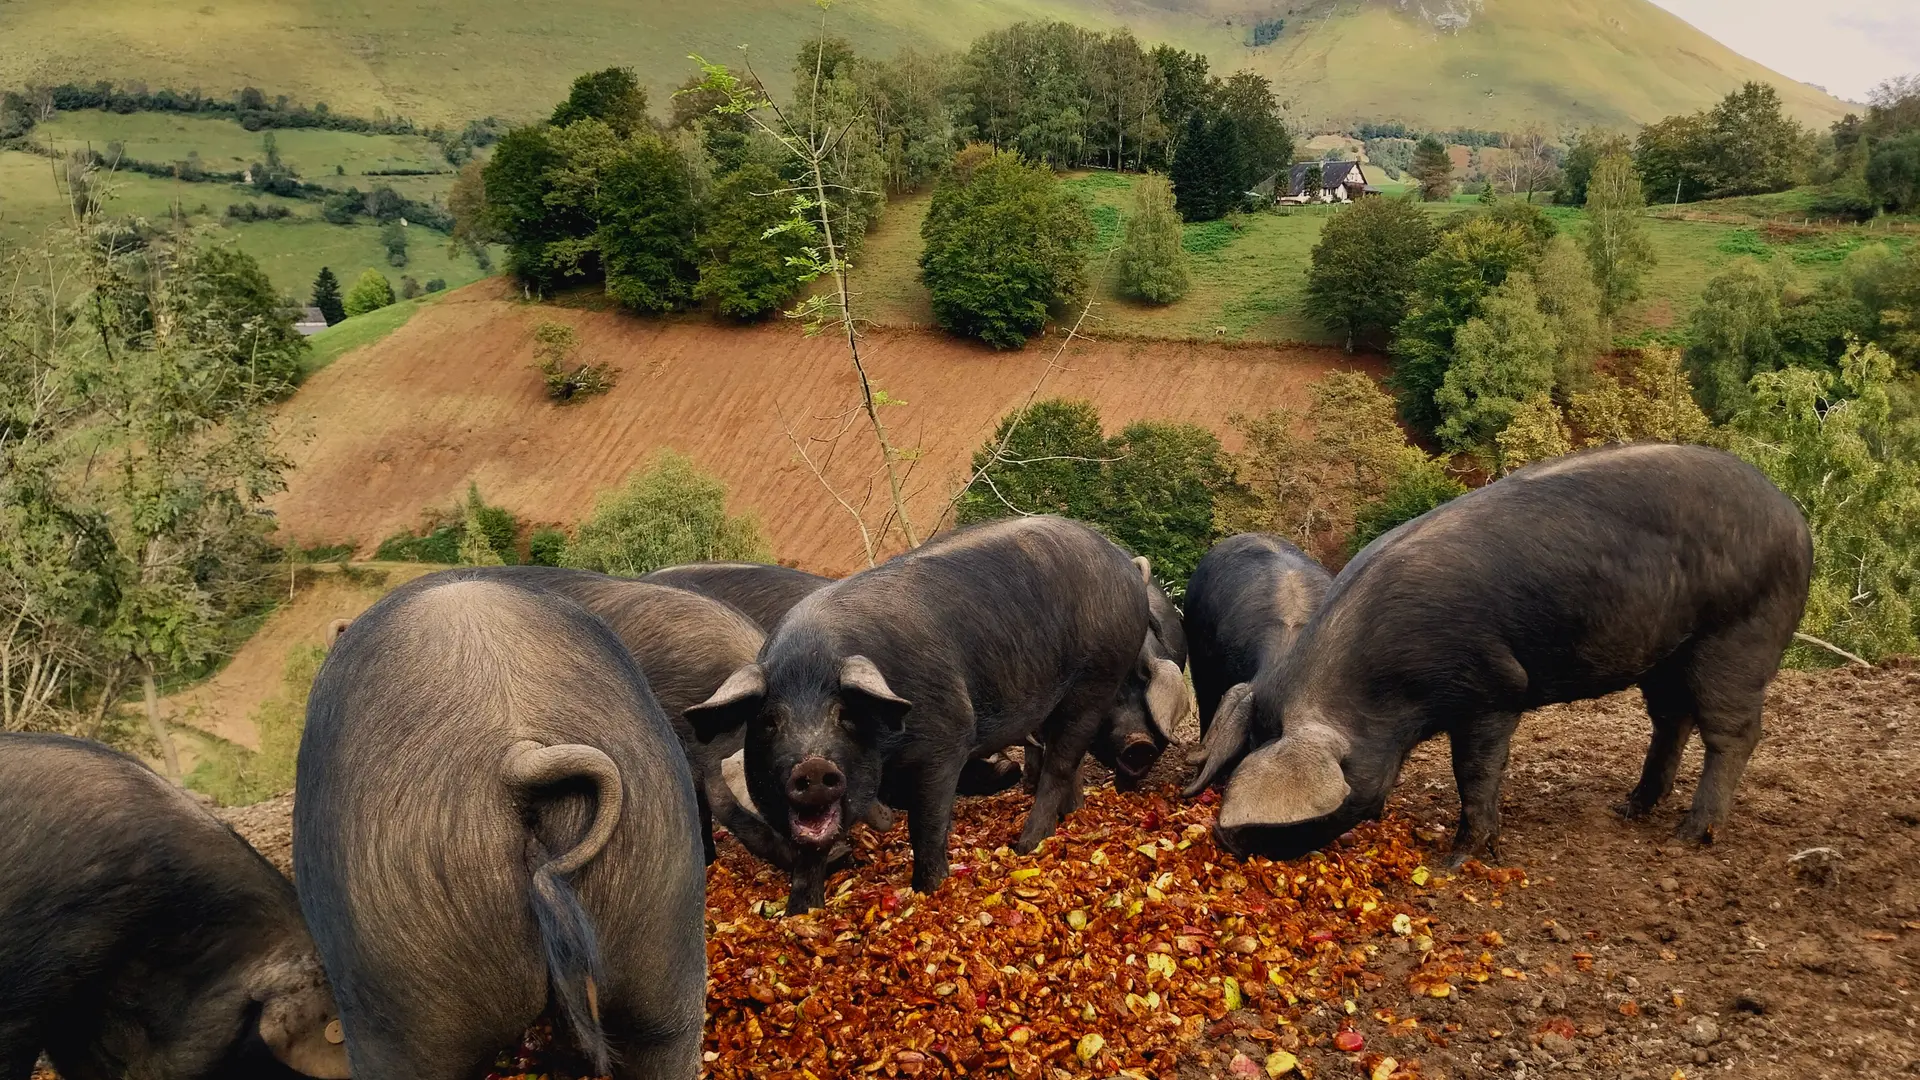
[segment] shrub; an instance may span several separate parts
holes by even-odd
[[[556,528],[542,527],[533,531],[529,536],[527,564],[539,566],[560,566],[564,564],[564,556],[568,541],[566,533]]]
[[[937,187],[921,232],[926,245],[920,260],[923,280],[930,291],[935,320],[949,331],[979,338],[997,348],[1017,348],[1044,326],[1050,306],[1076,296],[1085,285],[1084,248],[1093,235],[1086,209],[1060,186],[1045,166],[1028,164],[1015,154],[998,151],[974,167],[970,174],[950,173]]]
[[[447,284],[444,278],[436,276],[428,280],[424,286],[425,293],[434,293],[443,291],[447,288]]]
[[[431,525],[426,533],[419,535],[409,531],[402,531],[383,540],[376,550],[374,559],[384,561],[414,562],[444,565],[457,565],[460,561],[460,549],[464,534],[464,523]]]
[[[209,796],[222,806],[242,806],[260,802],[293,789],[296,762],[311,685],[325,657],[325,650],[313,644],[295,645],[286,656],[280,689],[257,708],[252,717],[261,744],[257,752],[225,741],[211,743],[192,772],[182,781],[187,788]]]
[[[573,540],[565,547],[565,565],[625,576],[638,576],[670,565],[703,560],[771,561],[771,553],[754,516],[726,514],[724,484],[698,469],[686,455],[663,449],[649,466],[631,474],[620,488],[599,494],[590,517],[578,526]]]
[[[508,510],[485,503],[476,486],[471,483],[464,502],[450,512],[438,511],[430,513],[422,533],[406,532],[397,533],[382,541],[373,557],[380,560],[452,565],[497,565],[518,563],[515,545],[519,530],[519,520]]]
[[[410,275],[403,275],[398,295],[403,299],[415,299],[423,293],[418,281]]]
[[[1148,556],[1159,579],[1182,587],[1216,538],[1214,519],[1215,494],[1230,481],[1221,445],[1213,433],[1197,425],[1164,421],[1139,421],[1127,427],[1109,443],[1105,497],[1093,522],[1113,539],[1138,555]]]
[[[1135,184],[1133,205],[1125,223],[1124,237],[1119,252],[1119,280],[1122,293],[1155,303],[1170,303],[1185,295],[1190,285],[1187,256],[1183,249],[1182,223],[1174,204],[1174,196],[1170,182],[1163,175],[1150,173]]]
[[[541,373],[550,399],[563,403],[605,392],[613,387],[617,371],[605,363],[575,364],[572,356],[577,346],[577,339],[571,327],[562,323],[544,322],[535,328],[535,365]]]
[[[357,316],[390,305],[396,301],[391,284],[385,276],[375,269],[368,268],[360,277],[345,299],[344,312],[347,317]]]
[[[1430,460],[1412,464],[1396,474],[1381,497],[1360,507],[1354,515],[1354,530],[1346,545],[1349,555],[1357,554],[1374,540],[1402,524],[1415,519],[1466,492],[1465,486],[1448,474],[1439,462]]]
[[[397,268],[406,266],[408,262],[408,239],[405,227],[395,221],[383,225],[381,235],[382,244],[386,252],[389,264]]]

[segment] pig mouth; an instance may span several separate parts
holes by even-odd
[[[836,839],[840,831],[843,817],[841,802],[835,801],[826,806],[817,808],[804,808],[792,805],[789,809],[789,824],[793,838],[798,842],[812,846],[824,846]]]

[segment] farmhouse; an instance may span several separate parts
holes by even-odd
[[[1366,195],[1378,194],[1378,189],[1367,185],[1359,161],[1320,161],[1294,164],[1288,175],[1287,193],[1278,200],[1296,205],[1314,201],[1325,203],[1348,202]],[[1318,170],[1318,184],[1309,183]]]
[[[304,336],[311,335],[327,328],[327,322],[320,308],[311,306],[303,307],[301,315],[294,325],[295,330]]]

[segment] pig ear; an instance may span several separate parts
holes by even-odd
[[[843,696],[858,698],[862,708],[876,715],[886,727],[896,731],[901,730],[904,714],[912,707],[910,702],[895,695],[881,672],[868,658],[858,655],[848,656],[842,663],[840,684]]]
[[[1137,556],[1132,561],[1142,577],[1143,582],[1150,587],[1156,585],[1152,575],[1151,562],[1147,556]]]
[[[1163,739],[1170,742],[1174,739],[1175,728],[1187,715],[1189,708],[1189,697],[1186,683],[1179,666],[1170,660],[1162,658],[1153,658],[1149,664],[1150,677],[1146,693],[1146,704],[1150,720]]]
[[[686,709],[684,715],[699,742],[707,743],[725,733],[742,727],[764,702],[766,692],[765,671],[759,664],[748,664],[734,672],[706,701]]]
[[[1228,689],[1218,704],[1198,753],[1189,761],[1200,766],[1196,776],[1183,793],[1188,797],[1197,796],[1229,771],[1245,752],[1251,729],[1253,702],[1252,683],[1240,683]]]
[[[325,633],[325,647],[330,650],[350,624],[351,620],[342,618],[333,620],[327,627]]]
[[[1344,740],[1324,728],[1313,727],[1297,731],[1247,756],[1234,771],[1221,804],[1218,821],[1221,829],[1292,825],[1324,817],[1338,810],[1351,793],[1341,762]]]

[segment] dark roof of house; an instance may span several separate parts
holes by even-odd
[[[1364,179],[1359,170],[1359,163],[1355,161],[1325,161],[1294,164],[1290,173],[1288,194],[1293,197],[1302,193],[1309,169],[1320,167],[1320,190],[1329,190],[1345,183],[1364,184]]]

